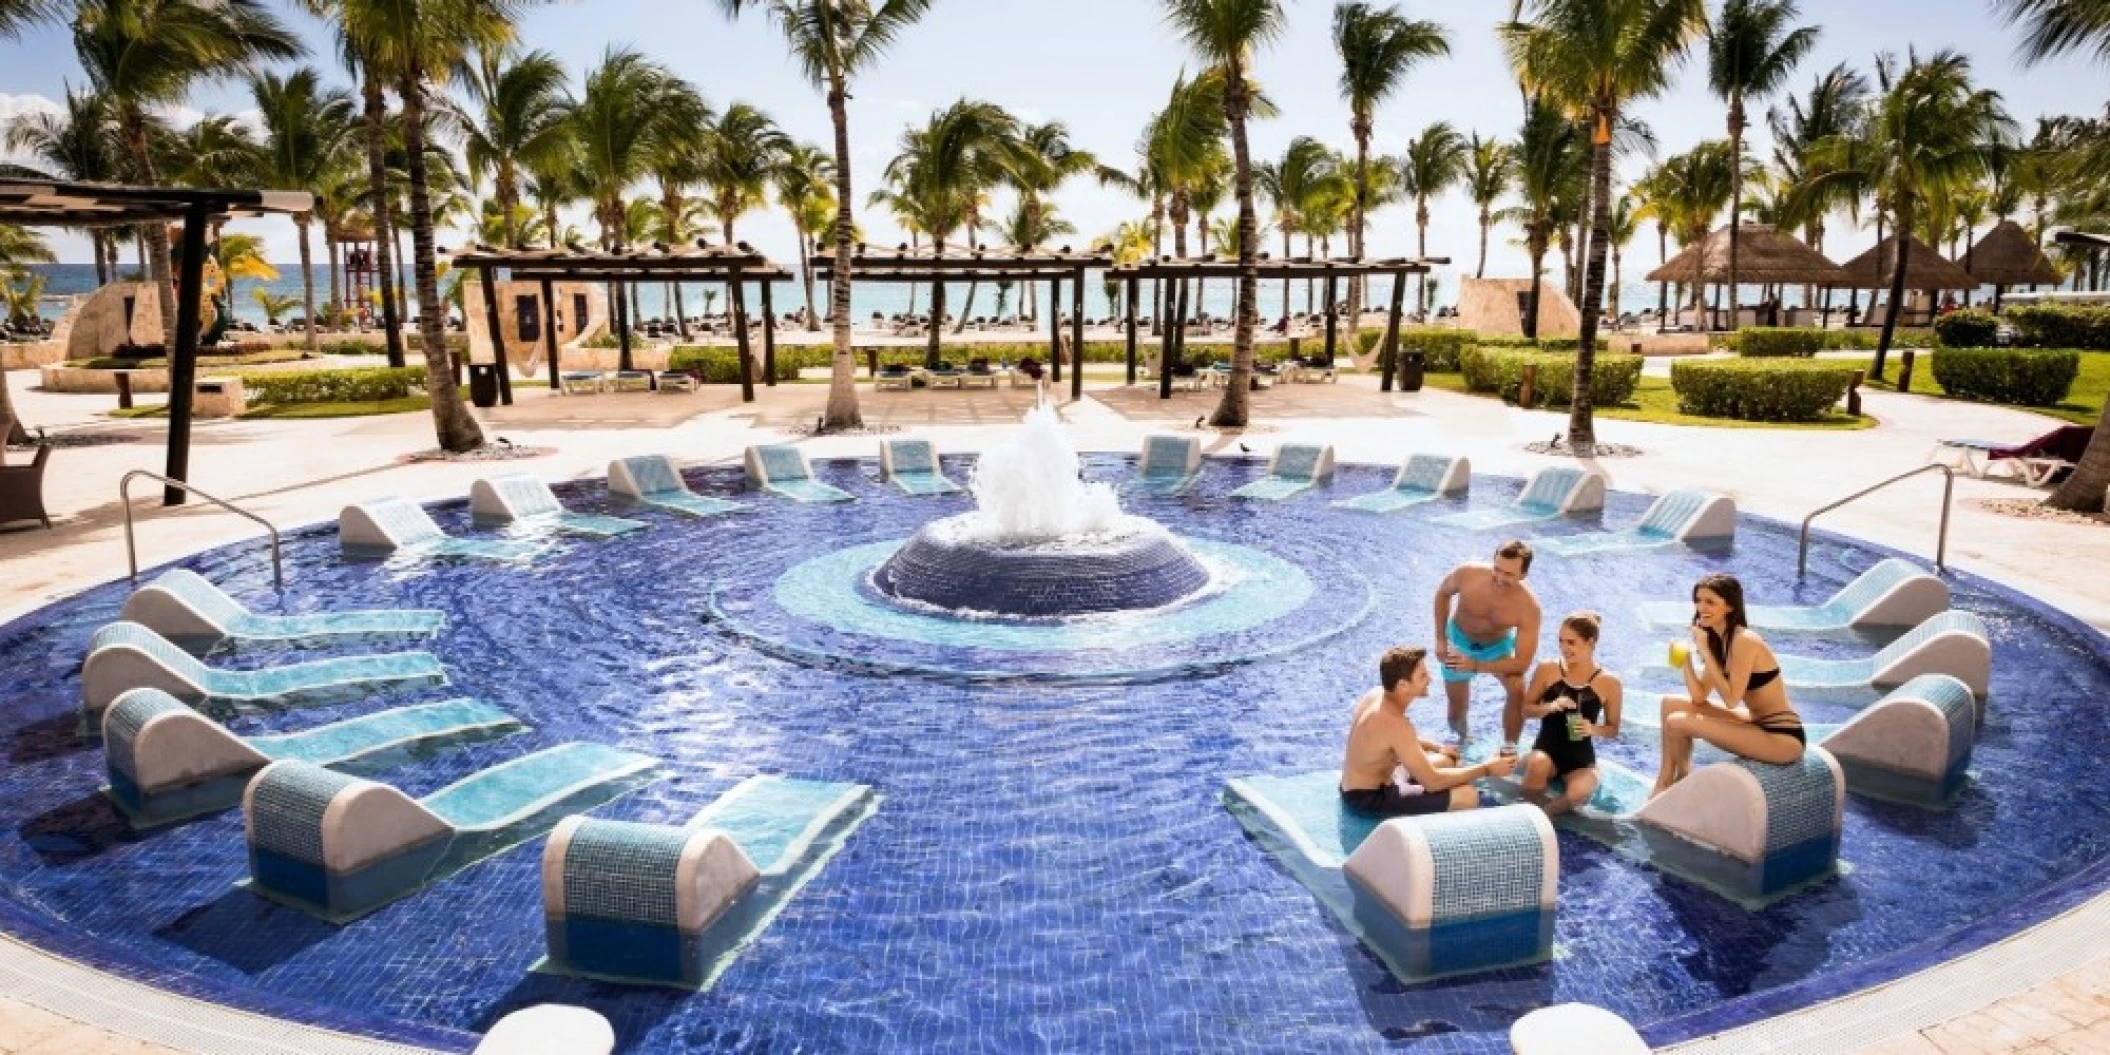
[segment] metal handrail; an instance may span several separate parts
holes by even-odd
[[[1954,470],[1949,466],[1937,463],[1925,465],[1880,482],[1816,510],[1803,519],[1801,529],[1798,556],[1798,579],[1806,574],[1811,524],[1817,516],[1832,511],[1893,484],[1932,471],[1941,471],[1945,477],[1935,559],[1936,570],[1945,570],[1946,545],[1953,496]]]
[[[267,531],[270,543],[275,589],[283,591],[283,573],[279,530],[261,516],[206,493],[190,484],[146,470],[133,470],[123,475],[120,485],[120,502],[124,512],[126,539],[131,580],[136,582],[138,571],[133,512],[129,497],[129,485],[136,477],[146,477],[169,487],[176,487],[260,525]]]

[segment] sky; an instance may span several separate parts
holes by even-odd
[[[930,14],[905,32],[877,68],[854,84],[850,118],[857,200],[870,192],[904,129],[963,96],[996,102],[1030,122],[1062,120],[1077,144],[1113,166],[1132,169],[1139,132],[1190,58],[1152,0],[937,0]],[[642,50],[694,82],[717,107],[739,100],[757,105],[802,141],[832,142],[825,102],[787,56],[776,30],[755,13],[731,23],[707,0],[583,0],[532,8],[520,23],[522,45],[553,52],[577,80],[611,48]],[[1840,61],[1869,71],[1877,51],[1956,49],[1970,57],[1980,83],[1999,92],[2025,132],[2038,116],[2101,112],[2110,97],[2105,71],[2075,57],[2024,68],[2014,52],[2019,32],[2002,24],[1987,0],[1831,0],[1803,5],[1802,21],[1822,29],[1816,49],[1790,81],[1795,93]],[[1377,116],[1374,150],[1398,155],[1412,136],[1439,119],[1465,132],[1510,136],[1521,120],[1521,100],[1493,30],[1508,14],[1508,0],[1402,0],[1406,15],[1447,25],[1452,54],[1420,66]],[[1329,31],[1332,4],[1323,0],[1287,0],[1289,30],[1257,56],[1255,73],[1282,113],[1251,128],[1255,160],[1279,156],[1293,137],[1308,134],[1339,148],[1352,148]],[[49,106],[82,79],[65,32],[45,27],[0,47],[0,118]],[[1667,155],[1725,135],[1723,105],[1707,90],[1703,54],[1695,48],[1665,94],[1634,106]],[[1059,210],[1079,230],[1078,245],[1142,215],[1148,207],[1119,192],[1077,180],[1055,197]],[[1433,203],[1427,252],[1472,267],[1479,237],[1475,209],[1455,192]],[[1415,252],[1412,209],[1396,205],[1373,215],[1369,250],[1382,256]],[[780,261],[796,259],[796,243],[789,222],[774,210],[742,219],[741,236]],[[187,111],[235,114],[251,108],[243,84],[223,81],[193,92]],[[288,5],[273,5],[308,41],[313,62],[340,80],[326,29]],[[1516,230],[1497,229],[1490,247],[1489,275],[1528,274]],[[258,220],[245,226],[264,237],[273,261],[297,259],[292,225],[282,220]],[[1825,251],[1842,261],[1873,242],[1873,230],[1848,231],[1844,219],[1835,222]],[[906,240],[882,213],[860,211],[860,224],[876,245]],[[1652,231],[1628,249],[1627,279],[1657,262]],[[1776,99],[1753,106],[1752,151],[1761,158],[1771,149],[1762,114]],[[62,234],[52,239],[62,261],[87,262],[86,239]],[[1646,160],[1636,160],[1622,176],[1636,176]]]

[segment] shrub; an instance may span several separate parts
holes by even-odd
[[[2063,403],[2075,383],[2080,367],[2080,353],[2068,350],[2029,350],[1970,348],[1948,348],[1933,355],[1933,376],[1945,393],[1961,398],[2006,404],[2047,407]]]
[[[1579,348],[1580,337],[1532,339],[1519,336],[1497,335],[1474,335],[1469,342],[1483,347],[1529,349],[1573,352]],[[1609,337],[1600,337],[1597,341],[1598,351],[1603,352],[1609,349]]]
[[[425,383],[426,371],[420,367],[390,368],[384,366],[343,369],[244,372],[239,374],[250,402],[271,404],[369,402],[406,398],[412,388]]]
[[[1738,355],[1753,358],[1812,358],[1826,346],[1826,331],[1814,328],[1753,327],[1743,329],[1731,335],[1731,346]]]
[[[2110,308],[2039,305],[2022,305],[2006,308],[2005,317],[2016,329],[2016,344],[2026,347],[2097,350],[2110,350]]]
[[[1984,348],[1996,345],[1998,324],[1994,315],[1982,310],[1969,309],[1951,312],[1935,320],[1934,330],[1941,348]]]
[[[1574,382],[1572,353],[1479,346],[1470,346],[1461,353],[1461,368],[1469,390],[1499,394],[1503,399],[1514,403],[1520,395],[1523,366],[1530,364],[1538,366],[1535,391],[1545,406],[1567,406],[1571,399]],[[1643,361],[1641,356],[1600,353],[1595,360],[1592,375],[1592,402],[1600,407],[1628,404],[1639,384]]]
[[[706,384],[736,384],[740,382],[739,355],[736,348],[681,347],[674,350],[669,357],[669,370],[696,372]],[[785,354],[796,350],[778,348],[775,364],[777,380],[796,380],[803,365],[803,357],[798,354]],[[755,353],[757,377],[760,381],[762,355],[757,349]]]
[[[1857,368],[1820,362],[1789,362],[1737,359],[1674,362],[1670,379],[1683,414],[1753,421],[1813,421],[1819,419],[1846,394]]]
[[[1400,330],[1399,348],[1402,353],[1419,352],[1424,356],[1424,369],[1433,372],[1457,372],[1461,367],[1460,359],[1463,351],[1474,339],[1469,332],[1456,329],[1431,327]]]

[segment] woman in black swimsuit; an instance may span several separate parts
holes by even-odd
[[[1540,662],[1526,696],[1524,716],[1541,720],[1537,738],[1527,759],[1523,787],[1525,795],[1553,815],[1573,809],[1590,799],[1598,784],[1593,738],[1614,738],[1618,735],[1623,691],[1619,680],[1596,665],[1595,650],[1600,632],[1600,619],[1595,613],[1579,612],[1562,619],[1557,636],[1560,659]],[[1563,779],[1564,794],[1550,800],[1541,800],[1550,779]]]
[[[1662,703],[1662,762],[1653,794],[1659,794],[1689,774],[1694,740],[1703,740],[1747,759],[1770,764],[1788,764],[1801,758],[1807,744],[1802,721],[1788,700],[1776,655],[1758,634],[1748,629],[1742,585],[1732,576],[1717,574],[1701,578],[1692,591],[1695,610],[1691,650],[1699,668],[1688,662],[1683,672],[1688,692],[1686,697],[1666,696]],[[1720,703],[1708,701],[1711,693]]]

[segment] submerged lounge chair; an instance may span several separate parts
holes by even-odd
[[[1698,490],[1679,490],[1660,497],[1649,507],[1639,525],[1628,529],[1534,539],[1531,544],[1540,552],[1564,556],[1654,548],[1679,543],[1691,543],[1734,538],[1736,513],[1734,502],[1726,496]]]
[[[1294,497],[1331,478],[1334,470],[1334,448],[1330,445],[1288,443],[1279,446],[1270,460],[1266,476],[1241,487],[1231,493],[1231,497],[1271,501],[1283,501]]]
[[[1946,674],[1964,683],[1977,698],[1984,699],[1989,692],[1991,651],[1987,629],[1982,619],[1968,611],[1950,610],[1929,618],[1867,659],[1827,660],[1793,656],[1779,656],[1783,676],[1790,688],[1816,692],[1843,691],[1856,693],[1902,685],[1922,674]]]
[[[380,610],[335,612],[293,616],[255,614],[195,572],[173,568],[134,592],[124,605],[119,618],[148,628],[184,648],[200,655],[220,644],[305,647],[351,641],[368,643],[430,638],[445,624],[445,613],[437,610]]]
[[[565,816],[598,807],[649,782],[659,764],[654,758],[600,744],[573,742],[515,759],[470,776],[418,800],[394,787],[299,761],[273,761],[250,782],[242,798],[253,891],[334,922],[347,922],[547,831]]]
[[[855,495],[814,479],[804,453],[792,445],[755,445],[747,448],[744,457],[747,477],[751,485],[803,504],[822,504],[855,501]]]
[[[1470,486],[1470,463],[1466,458],[1440,455],[1414,454],[1402,465],[1388,489],[1333,502],[1336,507],[1381,514],[1391,513],[1438,499],[1466,494]]]
[[[142,687],[122,694],[109,710],[103,725],[110,796],[136,827],[148,827],[238,805],[250,776],[274,760],[293,759],[331,768],[390,756],[399,752],[508,734],[523,726],[506,712],[475,700],[461,699],[397,708],[287,734],[240,736],[159,689]]]
[[[918,439],[883,440],[881,448],[881,475],[911,496],[925,496],[958,493],[962,488],[943,474],[940,462],[933,446],[929,441]]]
[[[1470,530],[1487,530],[1602,510],[1608,481],[1602,472],[1570,467],[1548,467],[1537,470],[1513,505],[1502,508],[1477,510],[1436,518],[1435,523]]]
[[[530,529],[548,529],[599,538],[615,537],[648,528],[644,522],[622,518],[576,513],[564,508],[545,482],[525,473],[476,480],[469,495],[472,514],[480,523],[511,524]]]
[[[81,675],[83,720],[87,731],[98,729],[105,711],[125,692],[140,688],[158,688],[175,698],[222,715],[243,707],[264,708],[338,699],[398,689],[444,685],[448,679],[436,656],[424,651],[325,659],[256,670],[228,670],[209,667],[147,627],[120,621],[103,626],[92,635]]]
[[[1186,492],[1200,479],[1202,459],[1201,445],[1198,438],[1158,434],[1145,437],[1137,474],[1129,484],[1135,489],[1157,495],[1177,495]]]
[[[612,462],[609,468],[608,485],[611,492],[646,506],[697,517],[705,517],[741,511],[747,508],[740,503],[697,494],[689,489],[670,459],[663,454],[627,458]]]
[[[1823,604],[1815,606],[1751,606],[1746,609],[1750,627],[1763,630],[1824,632],[1876,627],[1911,627],[1949,609],[1951,593],[1944,582],[1902,559],[1885,558],[1847,584]],[[1640,609],[1644,619],[1657,626],[1682,626],[1691,623],[1694,607],[1687,601],[1645,603]]]
[[[876,797],[866,785],[757,777],[741,783],[680,827],[572,817],[559,824],[546,845],[542,860],[542,890],[549,956],[534,969],[608,980],[698,989],[709,985],[876,809]]]
[[[353,555],[408,553],[422,556],[520,562],[543,553],[545,544],[516,541],[454,538],[445,534],[422,507],[397,496],[344,507],[338,520],[342,549]]]

